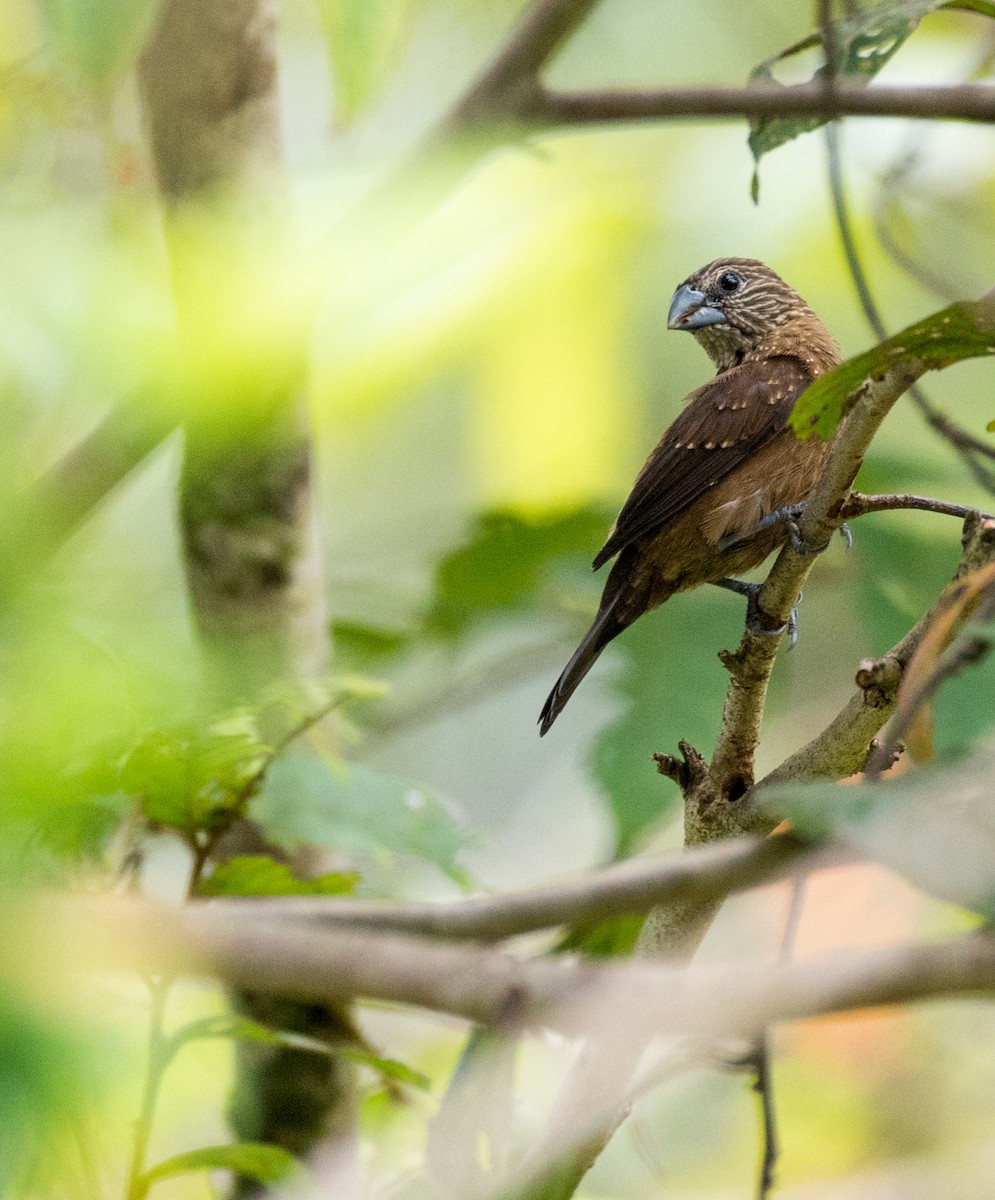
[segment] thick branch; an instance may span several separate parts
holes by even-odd
[[[995,934],[976,932],[938,944],[910,945],[813,963],[679,969],[641,962],[604,966],[567,960],[523,962],[495,949],[449,945],[389,934],[373,940],[363,931],[310,929],[288,921],[250,922],[199,905],[176,909],[144,903],[114,900],[58,913],[59,924],[73,923],[73,939],[92,947],[98,964],[160,973],[165,969],[208,972],[245,988],[301,998],[363,998],[412,1005],[494,1026],[548,1026],[572,1035],[589,1031],[592,1023],[632,1021],[646,1030],[717,1037],[738,1034],[750,1036],[770,1023],[892,1003],[995,989]],[[96,943],[83,932],[89,928],[100,934]]]
[[[624,914],[645,912],[657,904],[708,900],[785,877],[805,861],[807,870],[844,860],[838,852],[813,852],[792,835],[772,838],[749,838],[658,859],[635,859],[573,880],[502,895],[474,897],[449,903],[392,904],[323,898],[293,897],[211,901],[211,911],[255,921],[292,918],[338,927],[359,927],[452,939],[493,941],[561,925],[603,920]]]

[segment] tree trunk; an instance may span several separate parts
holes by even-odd
[[[179,508],[192,608],[203,650],[205,684],[212,703],[250,700],[273,681],[317,676],[328,668],[328,622],[314,516],[310,437],[301,392],[304,369],[304,339],[298,352],[261,360],[261,370],[233,376],[233,395],[177,397],[188,418]],[[242,336],[247,356],[257,351],[249,329],[239,330],[237,304],[245,289],[258,288],[263,255],[270,256],[289,226],[277,112],[274,6],[268,0],[166,0],[140,64],[140,83],[154,162],[168,217],[167,241],[177,307],[181,351],[195,364],[198,346],[237,356]],[[242,1043],[231,1120],[237,1138],[281,1145],[297,1155],[309,1156],[331,1138],[354,1151],[354,1069],[343,1059]],[[264,1021],[333,1041],[348,1024],[328,1008],[240,996],[234,1002]],[[258,1186],[240,1179],[236,1195],[258,1194]]]

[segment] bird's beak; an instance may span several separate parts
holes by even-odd
[[[721,309],[705,304],[705,294],[686,284],[678,288],[673,297],[669,311],[667,325],[669,329],[687,330],[691,331],[710,325],[724,323],[727,318]]]

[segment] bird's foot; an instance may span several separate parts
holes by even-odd
[[[747,598],[747,611],[746,626],[749,632],[758,636],[775,637],[787,634],[790,650],[797,643],[798,631],[797,605],[801,603],[804,594],[799,594],[797,603],[792,609],[786,622],[778,628],[770,629],[764,626],[763,621],[764,615],[759,605],[759,594],[763,584],[746,582],[730,578],[725,578],[715,582],[718,586]]]
[[[718,543],[718,549],[724,551],[780,523],[785,524],[792,549],[798,554],[806,556],[822,553],[828,546],[828,541],[824,546],[814,547],[805,542],[801,535],[797,520],[805,510],[805,503],[800,503],[775,510],[762,519],[757,525],[746,531],[729,535]],[[849,551],[853,544],[853,537],[848,525],[844,521],[838,529]]]

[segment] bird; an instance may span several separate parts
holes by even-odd
[[[799,439],[787,423],[796,401],[812,380],[841,362],[841,350],[831,333],[796,291],[759,259],[718,258],[693,273],[677,287],[669,307],[667,329],[690,331],[715,365],[716,376],[692,392],[649,456],[593,564],[595,571],[614,558],[595,619],[550,692],[538,721],[544,736],[605,647],[639,617],[661,605],[673,594],[711,583],[749,594],[759,586],[729,578],[757,566],[792,535],[788,522],[776,514],[803,504],[816,481],[832,443],[817,436]]]

